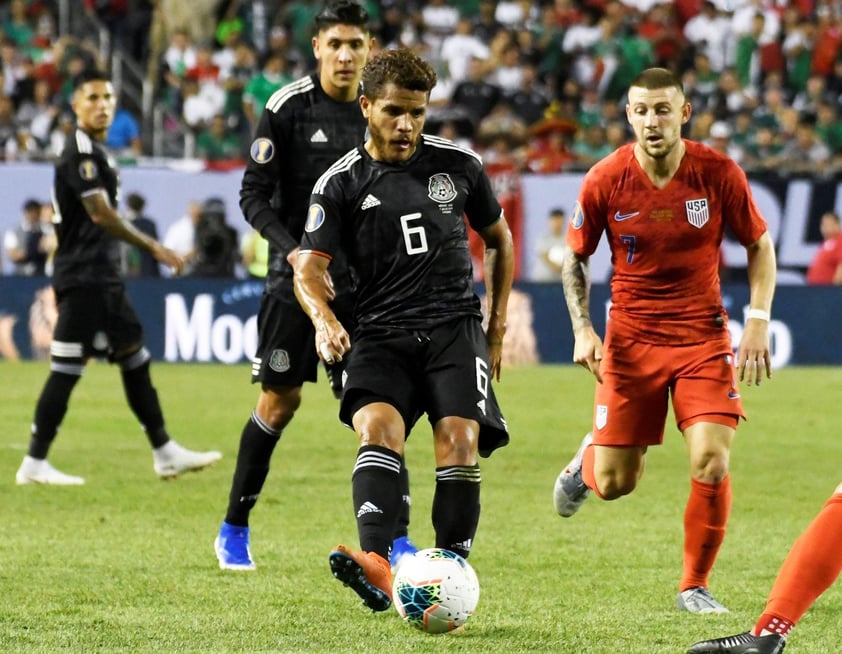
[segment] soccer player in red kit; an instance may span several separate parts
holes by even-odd
[[[740,418],[744,417],[737,380],[759,385],[763,374],[771,376],[768,325],[776,278],[775,248],[751,195],[745,174],[731,159],[699,143],[681,138],[681,126],[688,122],[692,110],[679,79],[667,69],[653,68],[643,71],[630,86],[626,113],[637,142],[623,146],[593,166],[585,176],[568,230],[562,280],[575,338],[573,359],[597,377],[592,433],[587,434],[574,458],[560,474],[554,488],[555,509],[565,518],[574,514],[592,491],[607,501],[632,493],[642,475],[647,448],[663,441],[669,399],[689,453],[691,488],[684,518],[684,562],[676,607],[695,613],[723,613],[728,611],[708,591],[708,578],[724,536],[731,503],[731,488],[728,472],[730,447]],[[735,364],[718,277],[720,246],[726,225],[747,249],[750,305]],[[612,302],[604,343],[594,329],[590,318],[588,261],[604,232],[612,250]]]

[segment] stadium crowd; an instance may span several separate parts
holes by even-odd
[[[402,0],[366,0],[380,47],[406,46],[417,50],[437,67],[440,82],[433,92],[428,129],[467,142],[492,161],[503,158],[524,172],[547,173],[584,169],[628,139],[623,90],[637,73],[648,66],[663,66],[680,72],[695,111],[685,135],[727,152],[747,170],[833,176],[842,172],[842,6],[833,0],[557,0],[538,2],[519,0],[434,0],[424,3]],[[319,3],[272,0],[107,0],[84,0],[80,7],[110,31],[112,44],[143,64],[154,84],[156,98],[196,134],[196,154],[218,168],[241,165],[255,124],[267,98],[277,87],[311,70],[310,27]],[[68,106],[69,79],[81,69],[99,62],[99,47],[88,38],[57,34],[56,0],[12,0],[0,7],[0,156],[5,160],[48,160],[59,151],[71,122]],[[142,155],[137,125],[142,117],[128,113],[111,136],[113,148]]]
[[[365,0],[380,47],[410,46],[436,66],[440,81],[433,92],[428,130],[466,142],[493,161],[504,159],[522,171],[545,173],[585,169],[630,137],[624,115],[624,90],[635,75],[648,66],[663,66],[679,72],[695,110],[685,135],[727,152],[747,170],[832,176],[842,172],[842,4],[833,0],[551,0],[433,0],[423,3],[406,0]],[[160,102],[195,133],[197,155],[217,167],[241,166],[261,107],[277,87],[309,71],[314,65],[310,47],[311,23],[320,3],[276,0],[200,0],[185,4],[172,0],[84,0],[81,7],[110,31],[112,43],[145,66]],[[68,106],[69,80],[83,68],[99,63],[99,48],[88,38],[57,34],[56,0],[12,0],[0,7],[0,158],[7,160],[49,160],[59,151],[71,122]],[[128,112],[109,138],[117,150],[141,155],[137,116]]]

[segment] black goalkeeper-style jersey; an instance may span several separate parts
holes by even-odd
[[[270,262],[265,291],[292,293],[292,271],[286,260],[286,254],[298,246],[306,218],[309,199],[314,184],[321,174],[341,156],[364,139],[366,124],[358,102],[338,102],[329,97],[320,86],[318,75],[314,74],[283,86],[269,98],[257,126],[240,192],[240,205],[246,220],[270,242]],[[337,293],[350,291],[350,282],[346,266],[341,258],[332,264],[330,269]]]
[[[496,222],[503,213],[478,155],[443,138],[422,134],[422,139],[412,157],[406,162],[393,164],[373,160],[361,146],[349,152],[324,173],[314,188],[301,247],[303,251],[320,253],[331,258],[344,251],[357,278],[355,314],[358,324],[413,329],[429,328],[461,316],[481,316],[479,300],[474,292],[472,263],[464,214],[473,229],[480,231]]]
[[[82,129],[76,128],[68,137],[63,150],[55,165],[53,190],[54,220],[58,244],[54,259],[53,284],[57,292],[72,287],[121,283],[119,271],[119,242],[105,230],[93,222],[82,203],[82,197],[104,192],[113,208],[117,208],[119,197],[119,173],[115,163],[103,144],[93,139]]]

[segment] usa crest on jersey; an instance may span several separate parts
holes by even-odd
[[[448,173],[437,173],[429,178],[428,187],[428,197],[438,203],[447,203],[456,198],[457,194],[455,185],[450,177]]]
[[[685,203],[688,222],[696,228],[701,228],[709,221],[709,215],[708,202],[707,198],[689,200]]]

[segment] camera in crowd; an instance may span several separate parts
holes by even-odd
[[[238,256],[238,239],[236,230],[227,224],[225,204],[222,199],[214,197],[206,200],[202,206],[198,223],[196,227],[195,236],[196,255],[191,275],[198,277],[233,277]]]

